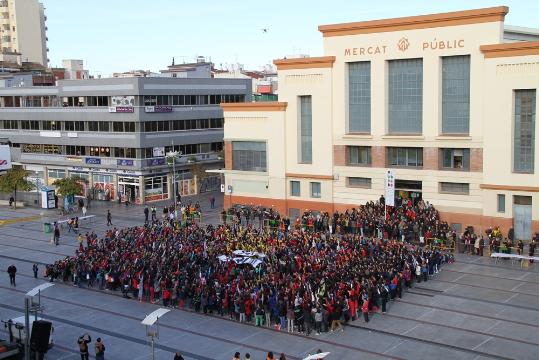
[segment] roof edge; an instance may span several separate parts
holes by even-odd
[[[508,6],[493,7],[442,13],[376,20],[326,25],[320,25],[317,29],[326,37],[371,33],[428,28],[469,24],[499,21],[503,21],[509,10]]]

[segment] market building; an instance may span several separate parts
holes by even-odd
[[[539,34],[538,30],[515,27],[503,28],[508,7],[498,7],[410,17],[320,26],[324,44],[324,56],[318,57],[274,60],[278,70],[279,103],[222,104],[225,114],[225,205],[238,203],[270,206],[294,218],[307,209],[332,212],[353,208],[368,201],[377,201],[383,192],[386,169],[393,169],[397,197],[427,200],[441,210],[441,216],[460,232],[469,224],[479,231],[491,226],[499,226],[505,231],[514,226],[516,238],[530,239],[532,232],[539,231],[539,178],[537,162],[539,149],[536,145],[537,88],[539,84]]]
[[[183,195],[196,193],[201,187],[191,175],[190,168],[196,163],[203,169],[222,168],[223,130],[223,113],[219,102],[242,102],[251,100],[251,82],[247,80],[199,78],[109,78],[105,79],[71,80],[58,81],[56,86],[25,86],[0,89],[0,137],[11,141],[12,162],[27,169],[36,183],[50,186],[57,179],[77,175],[86,180],[85,193],[97,200],[127,200],[136,203],[174,198],[173,188]],[[164,156],[174,150],[180,154],[174,167],[175,177]],[[219,178],[207,180],[210,187],[219,189]]]

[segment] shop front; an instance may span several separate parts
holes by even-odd
[[[141,204],[141,200],[139,180],[139,176],[118,176],[118,190],[123,202],[128,201],[137,204]]]
[[[49,168],[47,171],[47,185],[50,186],[57,180],[66,178],[66,173],[67,173],[65,169],[53,169]]]
[[[145,184],[144,192],[145,202],[164,200],[169,199],[169,193],[167,179],[167,175],[160,175],[156,176],[151,176],[145,177],[144,186]]]
[[[114,180],[114,175],[110,174],[92,174],[93,186],[91,190],[91,195],[94,200],[107,201],[113,201],[116,197],[115,187]]]
[[[90,178],[89,174],[85,172],[71,171],[69,173],[70,178],[71,177],[78,177],[84,180],[79,183],[82,185],[82,192],[76,195],[82,196],[86,197],[88,193],[89,183]]]

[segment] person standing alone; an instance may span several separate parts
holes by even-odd
[[[107,226],[109,226],[113,225],[112,222],[112,216],[110,210],[107,210]]]
[[[34,276],[34,278],[37,278],[38,272],[38,266],[35,262],[32,267],[33,272]]]
[[[15,266],[13,264],[8,267],[7,271],[9,275],[10,281],[10,285],[15,286],[16,286],[15,278],[17,270]]]

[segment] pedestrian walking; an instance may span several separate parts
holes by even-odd
[[[9,206],[12,207],[14,202],[15,202],[14,197],[12,196],[10,196],[9,201]]]
[[[98,360],[104,360],[105,358],[105,346],[101,338],[97,338],[94,346],[95,354],[95,359]]]
[[[79,337],[77,342],[79,346],[79,350],[81,358],[81,360],[89,360],[89,356],[88,345],[91,341],[91,336],[87,333]]]
[[[86,216],[87,210],[86,206],[83,206],[82,208],[82,212],[83,216]]]
[[[34,276],[34,278],[37,278],[38,274],[38,265],[35,263],[34,263],[32,268]]]
[[[157,211],[155,206],[152,206],[151,210],[152,220],[152,221],[156,221],[157,219],[156,213]]]
[[[149,218],[149,209],[147,205],[146,205],[144,209],[145,222],[147,223]]]
[[[174,357],[174,360],[184,360],[183,356],[178,352],[177,351]]]
[[[60,233],[60,229],[58,223],[56,222],[54,222],[54,228],[53,241],[56,246],[59,244]]]
[[[107,226],[111,226],[113,225],[112,222],[112,216],[110,210],[107,210]]]
[[[13,264],[9,266],[7,270],[10,280],[10,285],[15,286],[16,286],[15,278],[17,270],[17,268]]]
[[[211,209],[214,209],[215,205],[215,197],[213,196],[211,196],[209,200],[210,200],[210,205]]]

